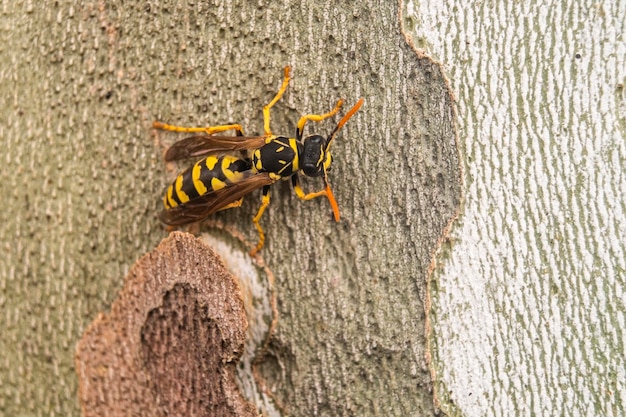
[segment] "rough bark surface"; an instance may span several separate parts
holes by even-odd
[[[462,221],[453,229],[445,261],[433,280],[434,365],[438,382],[437,390],[445,411],[465,416],[626,416],[626,330],[626,94],[626,1],[616,0],[602,2],[565,0],[470,2],[461,7],[454,1],[414,2],[414,39],[445,63],[458,102],[459,132],[467,166],[467,190]]]
[[[76,360],[82,416],[126,416],[130,415],[161,416],[257,416],[255,408],[243,398],[235,382],[235,367],[243,348],[247,324],[241,294],[236,281],[226,270],[217,255],[207,246],[191,235],[175,232],[162,242],[155,250],[138,261],[131,269],[119,296],[112,304],[110,313],[99,315],[86,331],[78,345]]]
[[[0,132],[5,147],[0,190],[5,199],[0,229],[5,255],[0,259],[1,313],[0,408],[5,415],[74,415],[78,413],[77,383],[73,359],[74,346],[88,324],[116,298],[129,267],[166,235],[155,216],[160,208],[161,192],[174,173],[165,173],[160,152],[180,135],[150,132],[153,119],[185,125],[205,125],[239,121],[250,135],[262,131],[262,108],[279,88],[283,66],[292,64],[295,76],[284,98],[272,110],[272,128],[276,133],[291,135],[300,114],[328,112],[340,96],[350,105],[363,96],[366,102],[333,142],[334,163],[330,178],[343,218],[337,225],[325,200],[302,202],[282,183],[273,187],[271,204],[262,221],[268,236],[263,256],[275,275],[280,320],[261,372],[276,401],[293,416],[434,415],[431,378],[426,358],[425,316],[426,278],[432,255],[445,229],[458,210],[461,193],[461,177],[451,97],[439,64],[414,52],[400,32],[397,3],[368,1],[302,2],[194,1],[173,0],[156,2],[92,1],[59,1],[43,6],[29,1],[4,3],[0,20],[1,87]],[[252,195],[241,209],[216,214],[218,219],[237,228],[253,242],[257,237],[250,221],[258,206],[259,195]],[[333,129],[333,120],[306,128],[326,135]],[[316,180],[303,184],[308,191],[322,187]]]

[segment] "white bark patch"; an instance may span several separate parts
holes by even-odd
[[[626,157],[624,87],[626,79],[626,2],[614,1],[598,3],[567,0],[535,2],[485,2],[473,3],[443,2],[411,3],[407,8],[418,22],[413,35],[429,46],[428,52],[445,63],[458,101],[460,142],[464,148],[467,172],[465,211],[451,235],[455,243],[439,277],[438,293],[433,294],[433,314],[440,399],[450,398],[465,416],[535,415],[622,416],[626,402],[624,347],[626,256],[624,242],[626,235]]]

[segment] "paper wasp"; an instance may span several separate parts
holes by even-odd
[[[294,191],[300,199],[308,200],[321,196],[326,196],[332,208],[335,220],[340,221],[339,209],[329,185],[327,174],[332,161],[330,146],[337,133],[358,110],[363,102],[362,98],[342,118],[327,138],[315,134],[303,138],[304,125],[309,121],[320,122],[335,115],[344,103],[341,98],[330,112],[323,114],[310,114],[302,116],[298,121],[295,138],[274,135],[270,128],[270,110],[283,95],[287,88],[290,78],[290,66],[284,68],[284,78],[280,88],[272,100],[263,108],[264,126],[264,136],[244,136],[241,124],[232,124],[204,127],[179,127],[155,121],[152,127],[169,131],[201,134],[185,138],[173,144],[165,154],[165,161],[171,161],[202,156],[206,157],[181,173],[168,188],[164,197],[165,208],[159,216],[163,223],[176,226],[200,221],[217,211],[240,206],[244,196],[257,189],[262,188],[262,204],[252,220],[259,234],[259,242],[250,254],[256,254],[264,245],[265,235],[259,222],[270,201],[270,186],[279,180],[291,179]],[[323,190],[306,194],[301,187],[298,172],[310,177],[321,177],[324,184]],[[236,136],[214,135],[229,130],[235,130]]]

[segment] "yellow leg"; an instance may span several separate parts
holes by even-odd
[[[283,82],[279,90],[271,102],[266,105],[263,109],[264,125],[264,132],[266,136],[272,135],[270,125],[270,110],[273,105],[282,97],[287,88],[289,81],[291,77],[290,75],[291,67],[287,65],[284,69],[284,77]]]
[[[265,210],[270,202],[269,186],[265,186],[263,189],[263,196],[262,203],[257,213],[253,219],[253,222],[259,234],[259,241],[257,245],[250,253],[251,256],[254,256],[257,252],[261,250],[264,245],[265,239],[265,235],[263,230],[259,222]]]
[[[186,127],[171,125],[155,121],[153,124],[153,128],[170,131],[179,132],[192,133],[196,133],[203,132],[209,135],[222,132],[229,130],[233,130],[237,131],[240,136],[243,135],[243,130],[241,125],[237,124],[220,125],[216,126],[202,127]]]
[[[303,200],[311,200],[311,199],[326,195],[326,190],[322,190],[317,192],[307,193],[306,195],[301,187],[297,175],[293,175],[292,178],[292,184],[294,191],[299,198]]]
[[[334,109],[327,113],[319,115],[315,114],[310,114],[302,116],[299,120],[297,125],[298,133],[298,139],[301,139],[306,122],[309,121],[320,122],[326,119],[335,115],[340,109],[344,102],[341,98],[337,103]]]
[[[292,184],[294,191],[299,198],[303,200],[310,200],[322,196],[326,196],[330,204],[333,211],[334,217],[337,222],[340,220],[340,216],[339,209],[331,189],[326,180],[325,181],[325,189],[317,192],[305,193],[304,192],[300,185],[298,176],[293,174],[292,179]]]
[[[241,206],[243,202],[243,198],[240,199],[229,204],[219,209],[218,211],[226,210],[227,209],[241,207]]]

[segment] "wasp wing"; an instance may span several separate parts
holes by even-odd
[[[164,157],[166,161],[172,161],[202,156],[214,153],[255,149],[261,147],[265,142],[266,136],[253,136],[249,137],[241,136],[220,136],[198,135],[185,138],[173,144],[167,151]]]
[[[267,173],[259,173],[255,174],[251,174],[242,180],[215,191],[210,192],[170,209],[164,210],[159,214],[159,219],[164,223],[169,225],[178,226],[200,221],[219,210],[230,204],[239,200],[249,193],[257,189],[275,182]]]

